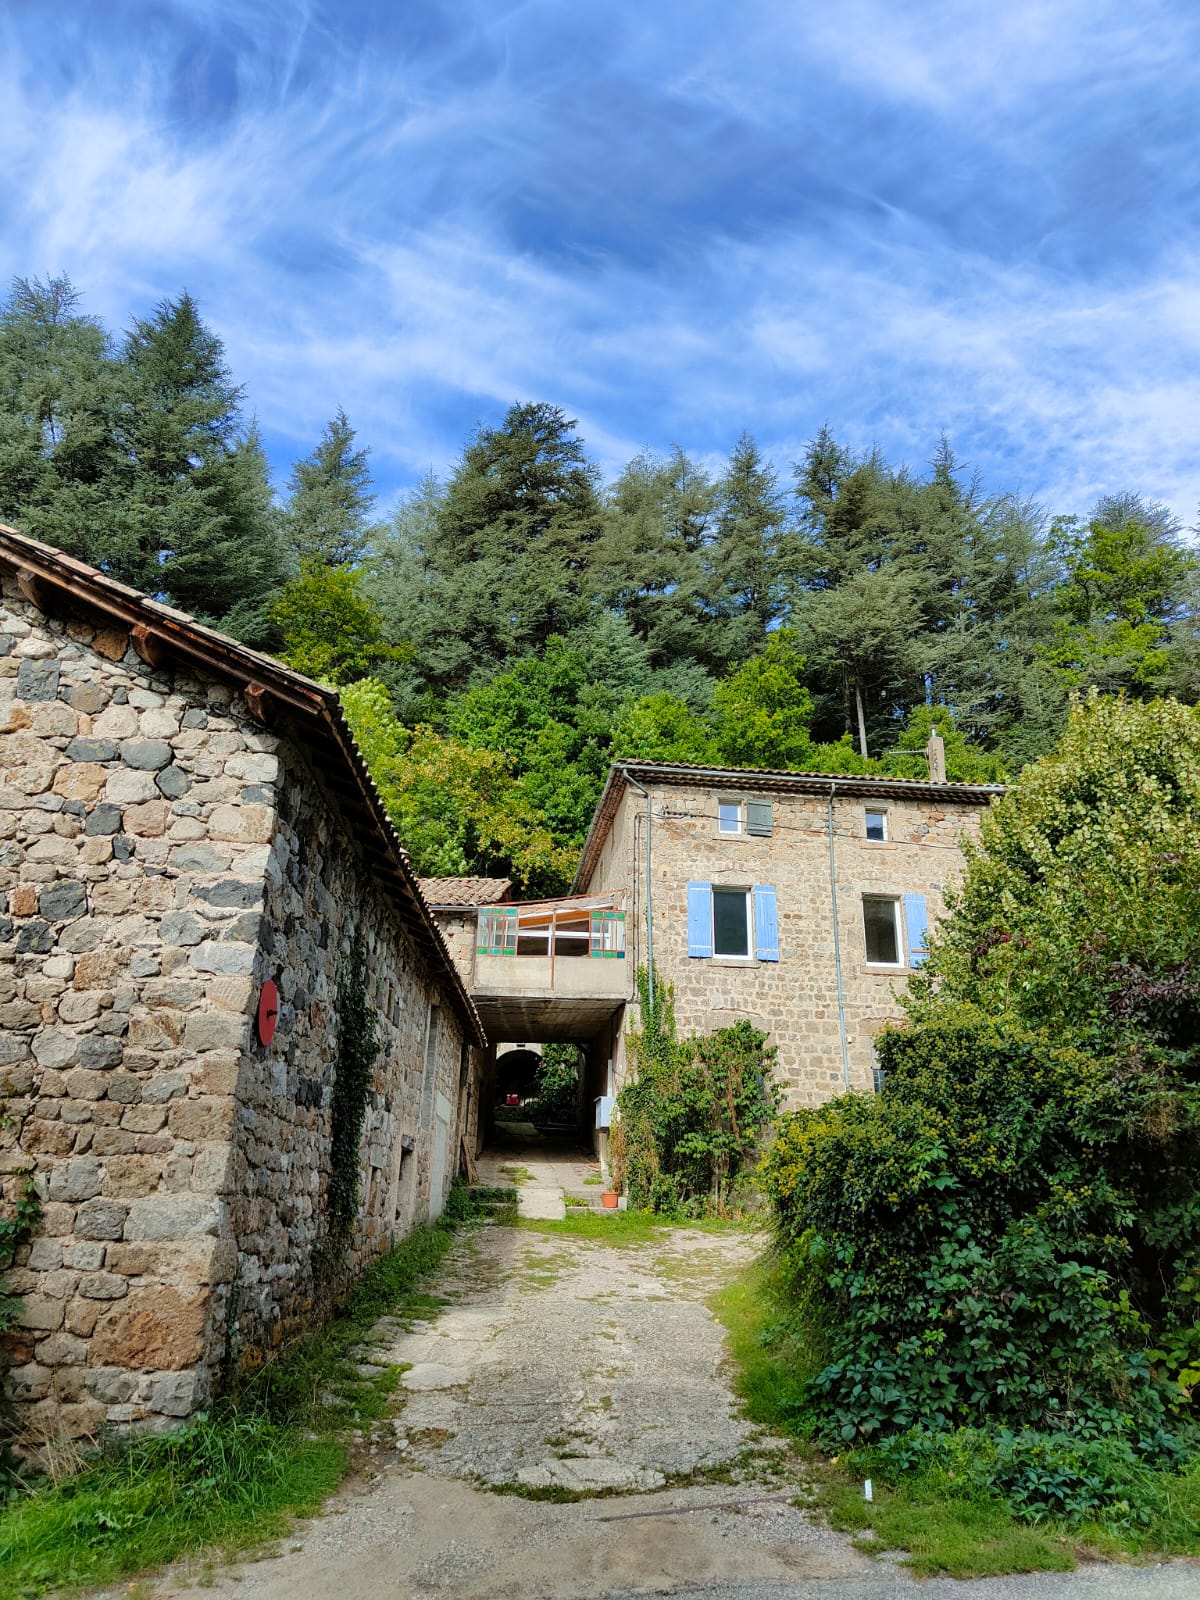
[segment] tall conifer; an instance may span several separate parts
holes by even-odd
[[[265,458],[255,430],[243,427],[240,414],[241,391],[231,382],[220,339],[202,322],[195,301],[185,292],[178,300],[162,302],[152,317],[135,321],[124,343],[125,389],[121,431],[131,470],[130,487],[119,510],[121,555],[129,582],[151,593],[167,593],[179,607],[218,620],[237,610],[247,621],[279,583],[281,564]]]
[[[465,647],[459,677],[473,665],[485,668],[544,645],[550,635],[567,633],[586,616],[589,571],[601,523],[596,471],[575,431],[576,424],[557,407],[541,403],[512,405],[499,428],[479,428],[450,481],[439,510],[429,552],[435,593],[446,631]]]
[[[316,449],[306,458],[294,464],[281,520],[282,534],[289,555],[299,566],[315,560],[330,568],[357,564],[366,556],[375,531],[370,518],[375,502],[365,448],[355,448],[355,433],[343,409],[339,409],[324,430]]]
[[[79,295],[66,277],[45,281],[16,279],[0,312],[0,518],[83,559],[111,566],[114,554],[107,509],[128,480],[127,466],[117,435],[121,375],[102,326],[79,311]]]
[[[787,558],[787,515],[775,472],[748,433],[740,435],[717,489],[716,535],[707,558],[706,607],[720,628],[722,656],[726,662],[739,663],[759,648],[771,628],[780,621],[784,608],[783,574]]]

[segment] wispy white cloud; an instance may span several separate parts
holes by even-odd
[[[753,0],[735,9],[676,1],[636,18],[614,0],[579,9],[548,0],[503,6],[481,0],[390,15],[288,0],[247,7],[230,0],[114,0],[101,17],[81,0],[55,8],[15,7],[0,25],[0,94],[7,109],[0,145],[0,273],[69,272],[95,311],[117,328],[186,283],[218,329],[280,467],[308,447],[336,405],[349,410],[388,490],[453,460],[467,428],[521,397],[563,403],[611,472],[643,444],[720,452],[747,426],[785,464],[826,419],[846,440],[924,462],[943,427],[994,487],[1014,487],[1068,510],[1126,484],[1170,501],[1190,520],[1200,499],[1195,423],[1200,397],[1200,293],[1191,236],[1197,21],[1185,0],[1150,0],[1134,14],[1114,0],[1019,0],[995,14],[963,0],[924,5],[848,0],[836,11]]]

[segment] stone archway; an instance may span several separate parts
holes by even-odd
[[[495,1098],[498,1106],[503,1106],[508,1095],[517,1094],[522,1100],[536,1094],[538,1073],[541,1063],[541,1051],[525,1045],[498,1050],[496,1058],[495,1079]]]

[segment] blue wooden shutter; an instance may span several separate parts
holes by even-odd
[[[706,882],[688,882],[688,957],[705,958],[713,956],[713,910],[711,884]]]
[[[779,951],[776,891],[773,886],[755,886],[753,891],[755,912],[756,954],[760,961],[779,961]]]
[[[906,893],[904,897],[908,950],[908,965],[915,968],[923,964],[927,955],[927,939],[928,923],[925,896],[917,893]]]

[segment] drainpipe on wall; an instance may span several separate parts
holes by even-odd
[[[835,860],[834,807],[835,786],[831,784],[828,805],[829,868],[834,944],[834,951],[840,1042],[845,1089],[849,1090],[850,1082],[842,968],[840,952],[840,939]]]
[[[652,878],[652,799],[649,791],[625,771],[626,781],[645,797],[647,802],[646,853],[646,942],[649,1008],[652,1015],[655,1008],[655,984],[653,954]]]

